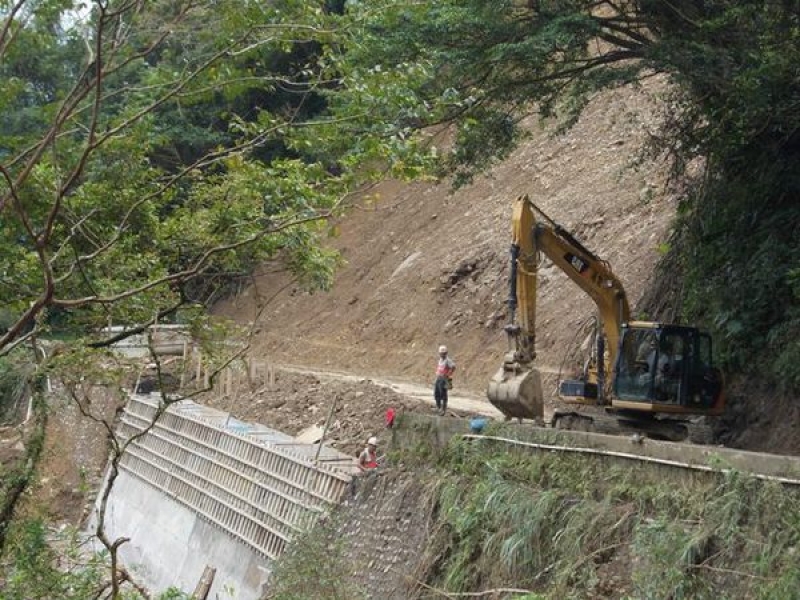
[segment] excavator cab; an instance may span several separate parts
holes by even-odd
[[[622,325],[619,351],[614,366],[612,408],[650,412],[706,414],[722,414],[722,383],[719,371],[713,367],[711,341],[710,336],[693,327],[644,322],[630,322]]]

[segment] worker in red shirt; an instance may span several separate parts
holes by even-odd
[[[377,448],[377,438],[373,436],[369,438],[366,448],[361,453],[358,460],[360,470],[365,471],[370,470],[378,467]]]
[[[456,367],[455,363],[448,355],[448,350],[446,346],[442,345],[438,349],[439,357],[436,369],[436,379],[434,385],[434,397],[436,404],[437,411],[442,415],[446,413],[448,398],[448,392],[452,387],[452,377]]]

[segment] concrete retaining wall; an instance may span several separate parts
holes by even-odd
[[[794,485],[800,484],[800,457],[746,451],[718,446],[659,441],[640,437],[610,435],[579,431],[559,430],[523,424],[508,423],[504,424],[494,423],[483,436],[475,436],[476,440],[482,438],[501,447],[504,439],[528,443],[527,451],[548,451],[560,451],[593,455],[601,460],[627,463],[638,462],[657,470],[674,470],[716,474],[730,469],[751,474],[759,478]],[[422,443],[436,450],[444,448],[454,436],[470,435],[469,422],[465,420],[444,419],[432,416],[407,414],[402,416],[393,441],[406,449]]]
[[[115,483],[110,506],[106,519],[106,526],[112,537],[125,536],[131,540],[120,548],[120,559],[148,589],[162,591],[173,586],[190,593],[194,590],[207,564],[217,569],[209,598],[251,600],[259,599],[270,571],[270,560],[224,532],[181,503],[165,495],[162,491],[147,484],[136,476],[123,471]]]
[[[121,439],[132,440],[120,462],[120,474],[111,492],[105,524],[111,538],[127,537],[132,540],[121,548],[122,563],[141,574],[141,582],[158,592],[172,585],[192,593],[206,565],[218,569],[209,598],[260,599],[272,560],[278,557],[295,535],[313,524],[318,517],[336,504],[348,489],[355,460],[332,449],[297,443],[289,436],[262,426],[249,426],[218,411],[185,401],[172,406],[145,434],[138,437],[153,422],[160,396],[132,396],[118,428]]]

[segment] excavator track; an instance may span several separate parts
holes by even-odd
[[[553,415],[551,426],[556,429],[597,433],[612,435],[635,435],[657,440],[691,443],[705,445],[713,444],[715,440],[713,429],[705,418],[678,419],[641,418],[636,415],[608,413],[599,410],[582,412],[557,410]]]

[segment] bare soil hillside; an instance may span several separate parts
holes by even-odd
[[[438,344],[447,344],[458,365],[457,386],[481,393],[507,347],[505,333],[511,200],[526,193],[552,218],[570,230],[596,254],[609,262],[623,282],[634,306],[648,285],[677,202],[665,189],[665,165],[651,162],[633,168],[646,134],[657,129],[659,106],[651,93],[625,88],[596,98],[577,126],[561,136],[540,127],[536,121],[529,122],[530,137],[510,158],[466,188],[453,192],[447,182],[404,185],[390,180],[369,191],[340,223],[340,236],[330,241],[346,261],[329,293],[308,294],[266,266],[251,287],[217,307],[217,312],[243,322],[259,322],[256,356],[276,362],[345,370],[367,376],[402,377],[422,382],[430,381]],[[540,366],[554,373],[559,367],[566,349],[575,342],[577,328],[593,313],[593,303],[558,270],[547,264],[541,269],[537,337]]]
[[[540,208],[609,264],[622,281],[634,310],[645,297],[648,305],[670,305],[658,295],[671,292],[655,273],[682,191],[668,188],[664,161],[640,161],[642,144],[660,123],[662,82],[650,81],[646,89],[625,88],[597,96],[574,127],[561,135],[531,119],[527,124],[530,135],[508,159],[469,186],[453,192],[448,182],[403,184],[389,180],[364,193],[338,225],[339,236],[329,240],[346,261],[329,293],[306,293],[274,265],[264,265],[251,286],[215,307],[217,313],[256,327],[253,355],[255,359],[322,370],[339,370],[369,378],[402,379],[430,386],[438,344],[448,344],[457,363],[456,388],[468,394],[480,397],[508,346],[503,328],[508,319],[507,308],[511,203],[516,196],[527,193]],[[568,353],[584,339],[581,329],[594,312],[593,302],[547,261],[540,267],[537,315],[537,363],[545,378],[546,410],[555,407],[554,385]],[[714,422],[718,442],[745,449],[793,454],[800,452],[800,437],[796,436],[797,408],[794,402],[751,384],[737,384],[729,373],[728,415]],[[247,416],[269,423],[273,416],[269,410]]]

